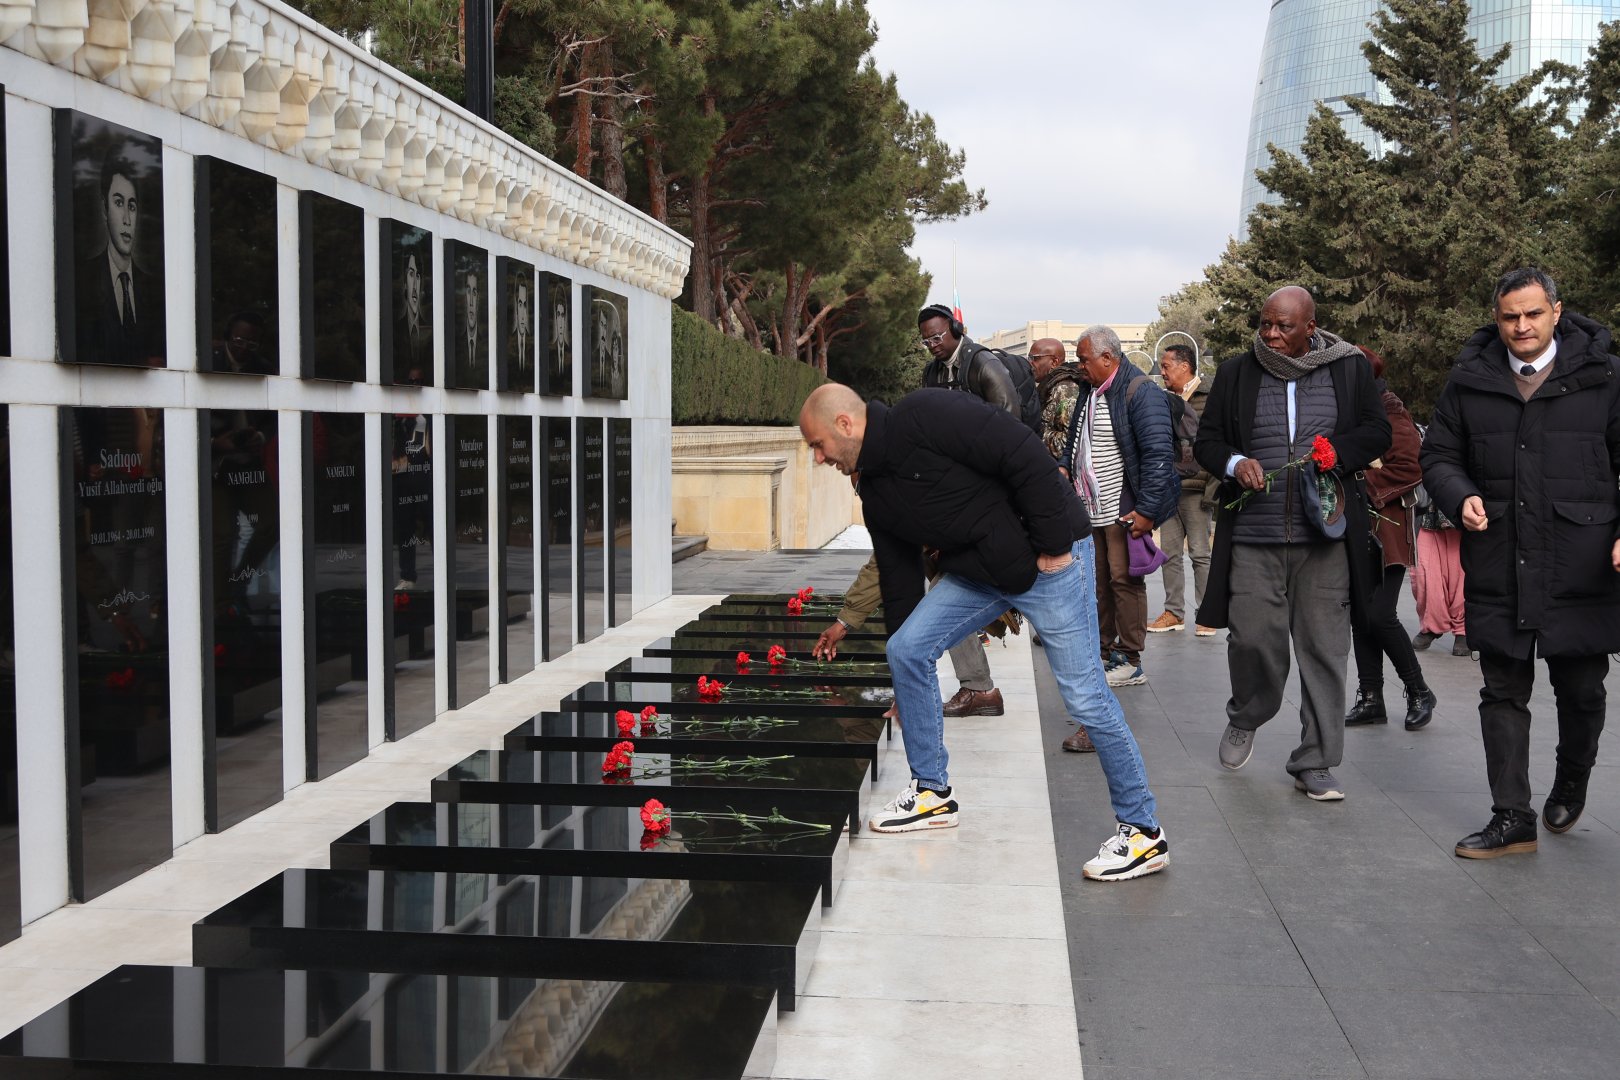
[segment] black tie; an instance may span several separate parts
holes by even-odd
[[[1524,364],[1521,368],[1519,374],[1524,377],[1531,377],[1536,374],[1536,370],[1534,366],[1530,364]]]
[[[122,328],[127,333],[133,331],[135,324],[135,319],[130,288],[130,275],[126,272],[120,272],[118,276],[122,293]]]

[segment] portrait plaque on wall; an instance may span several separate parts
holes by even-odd
[[[5,87],[0,85],[0,252],[9,251],[9,217],[7,193],[8,189],[5,146],[6,138],[5,110],[3,106],[5,99]],[[9,259],[0,259],[0,355],[11,356],[11,324]],[[4,932],[0,931],[0,941]]]
[[[169,747],[170,706],[168,652],[164,438],[164,417],[160,409],[79,407],[63,409],[65,537],[75,545],[71,564],[64,567],[70,648],[67,652],[69,828],[78,855],[70,869],[75,898],[89,900],[172,855]]]
[[[574,643],[574,608],[573,455],[572,421],[566,417],[540,417],[541,472],[540,485],[542,504],[540,609],[541,621],[541,659],[549,661],[570,651]]]
[[[271,375],[279,374],[278,325],[277,183],[273,177],[215,158],[200,155],[195,161],[196,285],[198,370],[224,373]]]
[[[433,287],[433,239],[430,231],[390,219],[379,221],[379,263],[385,274],[380,291],[381,382],[399,385],[432,385],[434,380],[433,317],[434,296]]]
[[[610,439],[611,469],[609,473],[609,601],[608,622],[610,626],[619,626],[633,616],[632,573],[633,548],[632,517],[633,429],[629,418],[611,418],[608,422]]]
[[[0,404],[0,566],[6,570],[0,574],[0,945],[20,935],[20,887],[18,833],[18,760],[12,574],[12,526],[10,470],[9,417],[7,407]]]
[[[385,731],[389,740],[402,738],[432,722],[437,712],[436,680],[435,581],[433,439],[429,415],[408,414],[385,417],[384,506],[385,579],[394,585],[384,614],[384,640],[392,642],[390,677],[384,691]]]
[[[58,351],[65,362],[143,367],[166,367],[165,260],[163,218],[162,145],[160,140],[73,110],[58,109],[54,112],[56,188],[62,212],[56,215]]]
[[[585,307],[585,332],[589,359],[586,396],[624,400],[628,395],[627,371],[628,301],[626,297],[595,286],[584,286],[582,290],[582,302]]]
[[[205,649],[214,662],[203,671],[213,690],[204,696],[211,723],[205,723],[205,813],[209,830],[225,829],[282,798],[282,710],[281,569],[279,538],[278,425],[275,411],[199,410],[200,443],[204,448],[204,526],[208,531],[203,550]]]
[[[365,416],[346,413],[309,413],[304,417],[305,463],[305,610],[307,671],[306,676],[306,770],[308,780],[323,779],[366,755],[368,748],[366,573],[368,562],[365,503]]]
[[[341,381],[364,382],[366,375],[365,340],[365,274],[358,269],[364,267],[364,215],[360,208],[315,192],[299,192],[302,341],[301,370],[303,378]]]
[[[502,527],[498,581],[506,604],[503,618],[500,681],[507,682],[534,669],[536,621],[534,607],[535,511],[534,504],[536,465],[532,420],[528,417],[503,416],[499,420],[499,445],[503,450],[504,485],[501,491],[500,519]]]
[[[452,448],[453,468],[447,472],[453,495],[448,503],[452,591],[450,610],[455,623],[451,635],[450,708],[459,708],[486,694],[490,687],[490,660],[491,608],[489,590],[490,548],[489,525],[489,445],[486,416],[458,416],[446,418],[447,438]]]
[[[541,394],[569,397],[574,389],[573,285],[571,279],[552,273],[543,272],[538,275],[539,316],[540,320],[538,335],[543,353],[538,371]]]
[[[447,240],[445,246],[444,317],[442,321],[446,329],[446,384],[449,388],[479,390],[490,388],[490,353],[488,307],[489,285],[489,259],[484,249],[459,241]]]
[[[497,339],[499,347],[496,373],[498,390],[531,393],[537,389],[535,368],[536,338],[535,273],[533,265],[505,256],[496,259],[498,328]]]
[[[581,641],[587,641],[601,634],[605,628],[606,602],[605,501],[605,421],[598,418],[578,418],[576,445],[578,449],[576,471],[579,494],[579,521],[576,533],[578,596],[578,617]]]

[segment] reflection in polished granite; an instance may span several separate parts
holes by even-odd
[[[638,806],[559,804],[397,803],[331,842],[329,859],[334,869],[425,870],[504,874],[575,874],[605,878],[687,878],[709,880],[811,882],[820,885],[823,905],[832,904],[848,858],[848,837],[840,829],[848,814],[840,807],[796,811],[792,817],[824,828],[762,822],[747,827],[713,811],[693,811],[671,798],[662,800],[677,814],[700,813],[696,820],[677,816],[672,833],[645,846]],[[594,921],[614,898],[586,896],[585,901]]]
[[[893,702],[890,689],[858,686],[829,688],[815,698],[802,700],[701,700],[694,682],[671,683],[587,682],[561,699],[559,709],[566,711],[601,711],[606,703],[614,709],[627,708],[638,711],[647,705],[654,705],[658,712],[698,716],[753,715],[765,710],[780,716],[826,715],[856,717],[881,717]]]
[[[778,688],[798,691],[819,686],[861,686],[889,690],[891,682],[886,661],[858,660],[837,660],[812,668],[788,666],[771,667],[762,651],[749,653],[749,663],[739,663],[734,655],[728,658],[678,657],[631,657],[608,669],[605,675],[607,681],[662,682],[695,680],[699,675],[750,688]]]
[[[794,631],[812,631],[817,634],[834,622],[836,612],[792,616],[778,610],[752,612],[747,609],[716,605],[702,611],[695,622],[711,627],[762,633]],[[887,636],[887,631],[882,618],[869,618],[858,633],[868,636]]]
[[[777,807],[789,814],[821,811],[830,806],[843,806],[854,828],[865,820],[873,778],[867,761],[858,758],[772,755],[783,760],[748,762],[765,756],[749,749],[740,754],[694,753],[694,747],[675,754],[636,751],[632,771],[611,776],[604,773],[605,751],[477,751],[431,781],[431,796],[434,801],[500,803],[572,802],[614,806],[640,806],[651,796],[686,808],[716,811],[734,808],[750,813],[766,813]]]
[[[761,715],[749,717],[677,716],[661,716],[654,725],[642,727],[633,737],[638,749],[650,752],[687,753],[698,743],[704,753],[805,754],[833,757],[860,757],[869,762],[875,777],[879,765],[877,739],[890,723],[880,718],[810,715],[788,718]],[[540,712],[506,734],[502,748],[510,750],[607,750],[622,738],[610,713]]]
[[[814,638],[757,635],[744,633],[697,634],[683,630],[673,636],[655,639],[643,649],[643,655],[652,657],[669,656],[688,656],[724,659],[734,658],[737,652],[745,651],[756,657],[765,655],[772,645],[782,645],[791,659],[808,661],[813,659]],[[838,656],[864,662],[877,661],[886,665],[885,641],[881,639],[847,637],[838,644]]]
[[[569,1077],[578,1080],[698,1080],[769,1075],[775,1060],[775,1012],[770,988],[587,979],[518,980],[466,975],[392,974],[344,971],[125,966],[118,968],[0,1041],[0,1075],[32,1078],[133,1077],[200,1077],[247,1080],[273,1070],[335,1080],[356,1075]]]
[[[790,1009],[807,976],[819,937],[821,916],[817,885],[803,882],[754,882],[412,872],[294,869],[266,882],[199,921],[193,929],[193,961],[199,965],[221,967],[312,967],[499,976],[525,993],[540,978],[586,978],[607,973],[630,978],[764,986],[777,989],[779,1006]],[[616,896],[605,915],[585,921],[583,897]]]

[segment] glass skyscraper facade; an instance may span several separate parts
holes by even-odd
[[[1381,140],[1356,118],[1346,103],[1353,99],[1388,100],[1369,71],[1360,47],[1369,37],[1368,26],[1380,5],[1378,0],[1273,0],[1260,62],[1252,110],[1239,222],[1240,234],[1245,232],[1249,212],[1269,195],[1253,175],[1270,164],[1267,143],[1297,154],[1309,119],[1317,102],[1326,103],[1340,118],[1349,134],[1376,155],[1384,152]],[[1588,48],[1596,41],[1600,24],[1620,18],[1620,0],[1474,0],[1468,28],[1483,55],[1511,43],[1513,52],[1498,74],[1499,82],[1513,81],[1549,58],[1577,66],[1585,62]]]

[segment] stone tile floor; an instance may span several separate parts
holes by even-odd
[[[1477,720],[1478,664],[1450,654],[1449,636],[1418,656],[1442,704],[1428,730],[1410,734],[1396,723],[1347,731],[1343,803],[1315,804],[1296,792],[1282,767],[1297,736],[1298,680],[1290,678],[1284,711],[1258,734],[1254,759],[1240,772],[1225,771],[1215,760],[1228,684],[1224,637],[1198,638],[1186,631],[1151,635],[1143,660],[1150,682],[1118,691],[1142,748],[1171,844],[1171,867],[1152,878],[1103,886],[1081,880],[1079,867],[1110,829],[1106,787],[1094,756],[1061,752],[1057,745],[1070,730],[1042,653],[1022,639],[988,652],[1010,706],[1006,719],[947,722],[964,808],[960,830],[940,836],[880,838],[926,848],[1035,845],[1050,827],[1055,847],[1067,956],[1078,1048],[1088,1080],[1344,1077],[1439,1080],[1541,1077],[1609,1079],[1620,1075],[1620,749],[1612,734],[1600,756],[1584,818],[1564,837],[1543,833],[1537,854],[1490,861],[1460,861],[1450,851],[1457,838],[1482,826],[1491,812]],[[876,950],[855,980],[886,1007],[864,1022],[922,1042],[909,1062],[887,1054],[883,1062],[976,1076],[1017,1076],[1058,1062],[1028,1063],[1029,1038],[1053,1046],[1049,996],[1027,989],[1019,1014],[980,1013],[970,1037],[936,1041],[933,1032],[959,1018],[925,1003],[967,993],[963,952],[976,946],[958,935],[957,895],[931,890],[894,902],[894,917],[946,931],[950,945],[894,960]],[[843,590],[865,554],[840,550],[810,561],[801,556],[721,553],[678,566],[676,588],[723,574],[729,591]],[[1022,768],[1031,706],[1038,714],[1051,818],[1023,801],[984,809],[974,796],[986,750],[1006,751]],[[1543,668],[1533,698],[1532,782],[1539,801],[1551,781],[1556,728]],[[975,917],[1036,942],[1045,904],[1008,902]],[[1006,947],[1002,980],[1046,985],[1055,958],[1036,949],[1041,965]],[[783,1025],[784,1062],[799,1061],[794,1041],[820,1011],[814,1001]],[[1013,868],[971,859],[986,885],[1021,882]],[[1162,583],[1150,577],[1150,618],[1162,610]],[[1401,705],[1398,679],[1386,668],[1387,706]],[[810,992],[847,992],[829,971]],[[895,991],[895,965],[918,974]],[[866,1075],[865,1068],[825,1070],[823,1077]],[[860,1040],[861,1024],[852,1016],[844,1039]],[[1416,628],[1409,596],[1402,617]],[[920,863],[915,881],[933,880]]]

